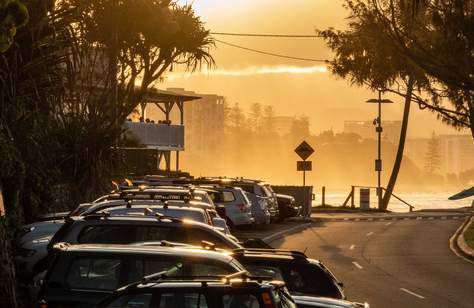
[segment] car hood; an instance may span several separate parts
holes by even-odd
[[[292,299],[293,298],[297,304],[313,305],[317,307],[340,308],[369,308],[369,305],[366,303],[357,303],[344,300],[323,297],[301,296],[296,295],[292,295]]]

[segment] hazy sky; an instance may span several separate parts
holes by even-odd
[[[181,87],[201,93],[213,93],[225,96],[230,103],[239,102],[243,107],[255,102],[272,105],[278,115],[306,115],[310,118],[314,134],[330,128],[340,131],[343,127],[343,120],[372,120],[376,115],[375,106],[363,103],[376,95],[365,89],[350,86],[347,82],[336,78],[327,71],[323,63],[284,59],[253,53],[217,43],[212,52],[217,64],[216,68],[191,75],[175,72],[168,75],[161,87]],[[330,27],[343,28],[347,14],[340,0],[204,0],[185,1],[180,3],[193,3],[196,12],[212,32],[267,33],[296,34],[314,34],[316,29],[324,29]],[[298,57],[322,59],[331,58],[331,53],[320,38],[293,39],[229,37],[215,35],[216,39],[255,49]],[[409,136],[429,136],[434,128],[439,133],[454,133],[455,131],[436,120],[435,116],[425,111],[420,111],[414,106],[409,129]],[[400,120],[402,109],[401,98],[393,97],[394,101],[399,103],[385,107],[383,119],[390,120]]]

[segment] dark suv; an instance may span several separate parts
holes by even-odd
[[[48,307],[90,307],[118,288],[141,280],[144,276],[159,272],[173,270],[173,276],[207,276],[226,275],[244,270],[243,266],[228,254],[200,249],[184,249],[179,247],[114,245],[69,245],[65,243],[59,243],[54,246],[52,251],[53,259],[47,273],[39,295],[40,302]]]
[[[200,245],[202,241],[208,241],[214,243],[216,247],[224,249],[231,249],[242,248],[242,246],[222,233],[218,231],[206,224],[173,218],[165,217],[159,215],[153,216],[108,216],[106,212],[99,214],[94,214],[82,217],[70,217],[62,227],[56,232],[48,246],[50,248],[56,243],[61,242],[65,242],[73,244],[127,244],[139,242],[156,241],[166,241]]]
[[[286,290],[283,283],[278,281],[264,281],[260,279],[246,278],[246,272],[241,272],[229,276],[212,279],[193,277],[184,280],[168,279],[165,273],[159,273],[149,278],[145,277],[141,283],[133,284],[118,290],[97,306],[99,308],[126,307],[155,308],[258,308],[296,308],[295,303]]]
[[[327,297],[337,299],[346,299],[342,288],[343,284],[319,261],[308,258],[304,253],[292,251],[273,249],[238,249],[234,251],[234,258],[240,262],[252,275],[264,276],[268,276],[274,279],[284,281],[292,296],[305,295],[323,297]]]

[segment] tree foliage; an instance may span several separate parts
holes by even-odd
[[[440,171],[441,163],[441,157],[439,145],[439,141],[434,131],[433,130],[431,138],[428,142],[427,148],[425,165],[424,167],[427,172],[431,174],[437,172],[435,171]]]
[[[473,1],[453,0],[440,1],[436,0],[391,0],[373,1],[351,0],[346,2],[352,13],[351,19],[362,14],[369,16],[376,26],[373,30],[378,32],[385,40],[385,46],[408,61],[426,76],[424,83],[418,83],[419,92],[413,94],[413,100],[422,109],[426,109],[435,113],[444,122],[457,128],[468,127],[474,136],[474,92],[474,6]],[[379,47],[377,52],[384,54],[384,47]],[[390,89],[395,93],[399,89]]]

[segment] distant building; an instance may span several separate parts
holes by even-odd
[[[167,90],[179,94],[197,96],[202,98],[188,103],[184,105],[184,124],[186,128],[185,135],[185,139],[187,150],[193,154],[202,155],[207,155],[211,152],[217,150],[222,143],[224,138],[224,97],[214,94],[198,94],[193,91],[187,91],[182,88],[168,88]]]
[[[441,155],[443,164],[442,167],[442,171],[446,173],[454,173],[458,174],[469,169],[474,169],[474,141],[472,135],[439,135],[439,142]]]
[[[469,169],[474,169],[474,141],[471,135],[438,135],[439,152],[441,159],[440,171],[442,174],[447,173],[453,173],[458,174]],[[406,143],[405,154],[417,164],[421,168],[425,166],[427,152],[428,150],[429,138],[418,138],[414,139],[408,139]]]
[[[376,139],[377,137],[373,121],[344,121],[344,133],[355,133],[359,135],[363,138],[369,138]],[[398,143],[399,139],[400,132],[401,126],[401,121],[386,121],[382,120],[382,128],[383,126],[382,139],[388,140],[393,143]]]
[[[275,116],[272,121],[273,129],[274,127],[275,132],[282,136],[289,134],[291,130],[295,118],[291,116]]]

